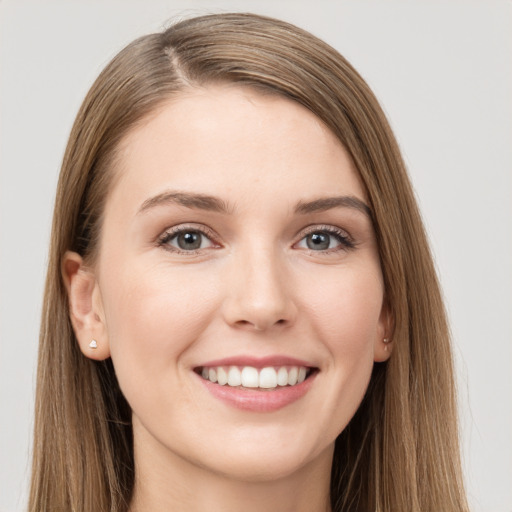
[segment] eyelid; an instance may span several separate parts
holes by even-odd
[[[170,245],[167,242],[181,233],[189,231],[197,231],[206,237],[213,245],[213,248],[217,248],[222,245],[218,242],[218,235],[210,228],[204,225],[192,223],[184,223],[166,228],[158,237],[156,241],[157,245],[171,252],[182,254],[193,255],[212,247],[186,251]]]
[[[207,249],[218,248],[223,245],[218,241],[220,237],[210,228],[202,224],[188,223],[183,223],[166,228],[158,237],[156,241],[157,245],[171,252],[182,254],[186,254],[190,256],[197,254]],[[309,250],[313,253],[319,254],[321,253],[326,254],[339,251],[356,248],[356,242],[346,230],[334,225],[317,224],[304,227],[296,236],[297,240],[293,245],[294,247],[310,234],[318,232],[323,232],[336,237],[341,246],[321,251],[317,251]],[[167,242],[179,234],[188,231],[197,231],[206,237],[213,245],[213,247],[185,251],[170,245]]]
[[[298,236],[304,236],[316,232],[327,232],[332,233],[341,234],[347,238],[351,238],[351,237],[347,230],[346,230],[334,225],[324,224],[312,224],[314,225],[307,226],[301,230],[298,234]]]
[[[356,247],[357,244],[348,231],[337,226],[331,225],[311,225],[301,230],[297,236],[298,239],[294,246],[301,242],[304,238],[310,234],[318,232],[323,232],[338,237],[341,247],[342,248],[333,248],[322,251],[310,251],[318,254],[322,253],[325,254],[342,250],[352,249]]]

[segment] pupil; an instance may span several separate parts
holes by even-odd
[[[324,233],[315,233],[308,236],[307,241],[308,248],[316,250],[328,249],[329,247],[330,240],[328,235]]]
[[[178,244],[181,249],[192,250],[200,248],[201,242],[201,238],[200,234],[193,232],[186,232],[178,236]]]

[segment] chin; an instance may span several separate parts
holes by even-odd
[[[225,460],[210,469],[217,473],[236,481],[251,483],[266,483],[287,478],[302,470],[307,465],[307,461],[299,457],[289,457],[281,454],[276,457],[267,457],[264,455],[249,457],[243,459],[239,455],[235,458]]]
[[[252,483],[261,483],[274,481],[290,477],[316,462],[320,462],[330,464],[334,446],[334,441],[321,448],[312,447],[295,439],[292,444],[288,436],[288,442],[275,443],[275,441],[266,443],[260,439],[255,440],[251,443],[232,443],[229,447],[211,453],[209,457],[203,452],[196,462],[205,469],[224,476],[234,480]]]

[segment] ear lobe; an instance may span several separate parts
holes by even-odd
[[[81,256],[74,252],[69,251],[64,254],[61,268],[63,280],[68,294],[69,310],[70,319],[82,353],[89,358],[97,360],[103,360],[110,357],[110,353],[102,303],[98,284],[92,270],[86,267]]]
[[[376,336],[374,348],[374,362],[384,362],[388,360],[391,354],[393,347],[394,320],[389,304],[385,301],[382,307],[378,325],[376,332]]]

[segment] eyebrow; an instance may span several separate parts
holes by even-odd
[[[146,200],[141,206],[138,213],[142,213],[157,206],[168,204],[175,204],[193,209],[198,209],[221,213],[229,213],[231,209],[228,206],[226,202],[216,197],[202,194],[181,192],[167,191]]]
[[[359,199],[353,196],[335,196],[333,197],[321,198],[307,202],[301,201],[298,203],[295,209],[295,213],[301,214],[305,214],[321,212],[340,207],[355,209],[365,214],[371,219],[372,217],[372,212],[369,206]]]
[[[139,214],[161,205],[171,204],[175,204],[193,209],[197,209],[225,214],[232,213],[233,209],[223,200],[217,197],[198,193],[194,193],[170,191],[166,191],[148,199],[142,204],[138,212]],[[372,212],[368,205],[361,200],[353,196],[334,196],[332,197],[321,198],[310,201],[299,201],[295,207],[294,212],[302,215],[321,212],[340,207],[354,209],[363,213],[371,219],[372,217]]]

